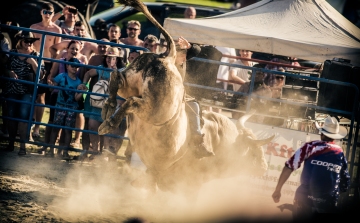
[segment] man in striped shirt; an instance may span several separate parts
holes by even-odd
[[[317,140],[306,143],[295,152],[294,154],[285,164],[274,192],[271,196],[276,204],[280,201],[281,193],[281,188],[290,176],[293,171],[297,169],[304,163],[304,167],[301,175],[300,184],[295,193],[293,214],[294,220],[307,220],[316,216],[320,213],[338,213],[337,203],[340,192],[346,192],[350,184],[350,178],[347,167],[347,161],[341,147],[335,144],[335,140],[344,138],[347,134],[346,128],[340,125],[335,117],[327,117],[321,128],[316,122],[316,126],[321,134],[321,140]]]

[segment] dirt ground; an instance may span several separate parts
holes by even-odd
[[[281,212],[270,200],[255,195],[247,198],[243,195],[238,184],[226,180],[204,185],[202,190],[196,202],[189,202],[184,198],[174,194],[159,191],[156,195],[150,195],[147,191],[134,188],[130,182],[144,172],[140,168],[130,167],[120,161],[108,162],[103,157],[90,162],[73,161],[69,162],[56,158],[52,158],[40,155],[30,150],[27,156],[18,156],[17,151],[11,152],[5,152],[0,149],[0,222],[121,222],[128,218],[136,216],[145,218],[152,222],[236,222],[240,219],[269,222],[276,220],[288,221],[291,215],[289,210]]]
[[[82,162],[77,160],[68,161],[36,154],[37,145],[27,144],[27,156],[18,156],[18,142],[14,152],[3,152],[7,142],[0,137],[0,222],[80,222],[122,222],[131,217],[141,217],[153,223],[180,223],[203,222],[215,223],[230,222],[276,222],[280,221],[289,222],[291,218],[291,212],[287,210],[281,211],[269,196],[264,197],[251,193],[240,184],[238,180],[230,179],[220,180],[204,184],[197,198],[190,201],[179,195],[160,191],[151,195],[148,191],[131,187],[131,181],[145,173],[143,168],[134,161],[130,167],[122,159],[111,162],[107,161],[105,156],[92,161],[86,160]],[[35,141],[43,142],[44,134],[43,125],[40,130],[41,137]],[[122,158],[125,142],[117,154]],[[77,156],[77,152],[70,152],[71,156]]]

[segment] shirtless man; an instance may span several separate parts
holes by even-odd
[[[32,29],[47,31],[61,34],[62,32],[61,28],[55,24],[52,20],[54,13],[54,9],[53,4],[47,2],[43,4],[40,13],[42,17],[42,21],[34,24],[29,27]],[[47,49],[53,45],[61,42],[61,37],[46,35],[46,39],[44,43],[44,47],[43,58],[52,58],[50,53]],[[49,88],[43,87],[39,87],[37,93],[37,98],[36,103],[43,104],[48,104],[50,97],[50,93]],[[36,122],[41,122],[44,111],[44,107],[35,107],[34,117]],[[42,40],[42,34],[33,32],[34,38],[40,38],[40,41],[34,42],[34,46],[36,51],[40,52],[40,44]],[[45,61],[45,70],[46,72],[43,84],[46,84],[47,76],[49,75],[52,64],[50,61]],[[39,125],[35,125],[32,134],[33,138],[39,138]]]
[[[110,42],[112,42],[120,44],[125,44],[120,40],[121,32],[120,28],[119,26],[115,24],[112,24],[109,26],[108,35]],[[123,59],[123,61],[126,65],[128,62],[128,57],[129,49],[127,48],[123,48],[119,47],[120,53],[120,57],[124,58]]]
[[[63,51],[66,50],[66,49],[68,45],[71,40],[67,40],[63,40],[62,42],[52,45],[49,49],[49,51],[53,57],[54,58],[59,58],[63,57],[64,53]],[[90,59],[92,55],[97,54],[97,45],[96,43],[83,41],[83,45],[81,50],[80,53],[86,56],[88,61]],[[77,21],[75,24],[74,33],[77,37],[78,36],[86,38],[90,38],[86,31],[85,25],[84,25],[82,21]]]
[[[74,27],[77,20],[79,20],[78,16],[78,12],[76,8],[72,6],[65,6],[64,8],[53,16],[52,21],[56,23],[61,29],[62,27],[62,33],[64,34],[71,35],[75,35],[74,32]],[[65,20],[59,20],[63,15],[64,19]],[[66,38],[62,38],[63,40]]]
[[[143,46],[143,41],[137,37],[140,35],[141,31],[141,25],[139,21],[135,20],[130,20],[127,25],[127,33],[128,37],[119,39],[122,40],[120,41],[127,45],[138,46]]]
[[[154,53],[158,53],[158,49],[159,41],[157,37],[151,34],[147,34],[149,35],[145,36],[143,46],[148,49],[150,50],[150,52]]]

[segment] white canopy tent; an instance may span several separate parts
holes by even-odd
[[[218,16],[195,19],[173,19],[169,18],[165,20],[164,27],[170,33],[173,38],[184,37],[189,41],[195,43],[242,49],[266,53],[295,57],[312,61],[321,62],[335,57],[340,58],[349,59],[353,65],[360,65],[360,29],[345,18],[328,3],[324,0],[263,0],[249,6],[224,14]]]

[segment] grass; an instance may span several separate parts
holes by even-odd
[[[187,4],[198,5],[214,7],[221,8],[225,8],[229,9],[232,3],[213,0],[177,0],[169,1],[163,0],[165,1],[159,0],[145,0],[142,2],[165,2],[180,3]],[[120,6],[120,4],[115,1],[115,6]]]
[[[37,148],[38,149],[42,147],[37,145],[30,142],[26,144],[26,148],[28,152],[33,153],[37,152]],[[44,125],[40,125],[40,131],[39,129],[40,137],[41,138],[35,139],[34,138],[35,142],[42,142],[43,144],[45,137],[45,127]],[[128,143],[128,140],[123,140],[123,142],[118,152],[119,157],[120,156],[124,156],[124,153]],[[42,119],[41,123],[47,123],[49,119],[49,108],[45,108],[45,110]],[[0,148],[4,148],[8,145],[8,141],[2,139],[0,142]],[[78,152],[72,151],[68,152],[71,156],[76,155],[78,155]],[[20,143],[19,142],[15,142],[15,148],[19,148],[20,147]],[[3,124],[3,120],[1,117],[0,119],[0,126],[1,128]],[[2,114],[2,108],[0,104],[0,117]],[[73,131],[73,140],[75,137],[75,131]],[[79,147],[75,149],[82,149],[81,143]]]

